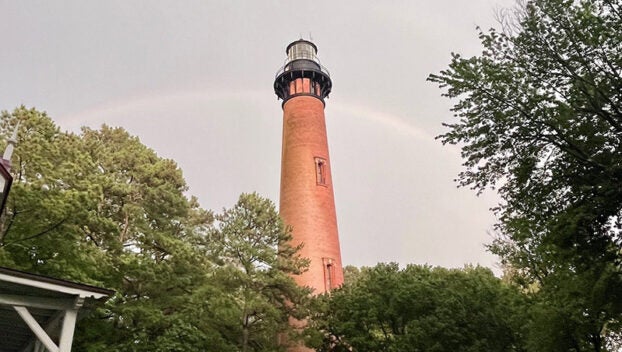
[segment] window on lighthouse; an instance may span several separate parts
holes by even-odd
[[[315,158],[316,174],[316,183],[319,185],[327,185],[327,181],[326,160],[322,158],[318,157]]]
[[[325,291],[329,292],[330,291],[334,288],[335,288],[334,282],[335,276],[335,269],[333,263],[333,259],[331,258],[322,258],[324,273],[325,287]]]

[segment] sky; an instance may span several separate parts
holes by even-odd
[[[462,163],[458,146],[444,146],[434,137],[446,130],[441,123],[454,121],[450,102],[436,85],[425,81],[428,75],[448,67],[452,51],[470,57],[481,52],[477,28],[498,27],[497,13],[513,5],[513,0],[355,1],[221,1],[99,0],[24,1],[0,0],[0,110],[11,110],[20,105],[46,111],[63,130],[78,131],[82,125],[96,128],[104,124],[125,128],[162,157],[176,160],[190,186],[187,194],[197,196],[203,207],[217,211],[233,205],[242,192],[257,192],[278,204],[281,145],[282,111],[272,87],[276,71],[284,64],[286,45],[299,38],[310,39],[317,45],[319,58],[331,73],[333,88],[325,109],[343,264],[368,267],[382,261],[450,267],[479,264],[499,272],[498,258],[486,251],[495,217],[489,209],[499,201],[494,191],[478,196],[467,188],[458,188],[455,180]]]

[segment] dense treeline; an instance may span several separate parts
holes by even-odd
[[[23,108],[2,115],[2,133],[8,136],[19,122],[19,142],[13,157],[14,182],[9,201],[0,222],[0,265],[114,289],[117,293],[78,325],[74,349],[88,351],[275,351],[284,349],[278,341],[295,341],[297,337],[305,337],[308,344],[322,350],[386,351],[431,350],[517,350],[520,342],[519,306],[526,300],[516,288],[503,283],[487,269],[469,268],[462,270],[410,266],[403,270],[392,264],[363,269],[347,268],[348,284],[330,295],[308,300],[309,290],[297,287],[288,275],[305,269],[306,261],[296,255],[297,248],[288,247],[289,232],[283,225],[272,203],[254,194],[243,194],[234,206],[217,214],[200,208],[196,200],[185,196],[186,186],[181,173],[173,161],[161,158],[122,129],[104,126],[97,130],[85,128],[78,134],[63,132],[43,113]],[[307,318],[310,327],[303,333],[289,329],[288,317]]]
[[[320,351],[396,352],[411,351],[524,351],[523,326],[526,317],[527,298],[516,286],[507,284],[495,277],[489,269],[478,267],[467,267],[461,270],[455,269],[433,268],[426,266],[410,265],[400,270],[397,264],[379,264],[372,268],[348,268],[349,278],[344,286],[330,295],[315,298],[312,323],[307,331],[308,343]]]
[[[233,207],[217,214],[201,209],[196,199],[185,197],[186,184],[175,162],[161,158],[121,128],[102,127],[98,130],[85,128],[78,134],[63,132],[43,113],[23,108],[2,115],[2,132],[6,137],[19,123],[18,144],[12,159],[13,184],[8,203],[0,222],[0,265],[105,287],[117,291],[105,306],[79,324],[74,349],[88,351],[274,351],[277,347],[276,332],[287,333],[287,317],[299,315],[298,302],[307,296],[307,291],[296,286],[288,274],[304,270],[305,261],[296,256],[296,249],[286,246],[290,236],[271,202],[254,194],[243,194]]]

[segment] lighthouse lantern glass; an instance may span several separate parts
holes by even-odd
[[[301,59],[316,60],[315,49],[311,44],[302,42],[301,43],[297,43],[291,46],[288,53],[289,60],[296,60]]]

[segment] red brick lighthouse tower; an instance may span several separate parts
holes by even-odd
[[[283,100],[283,128],[280,197],[280,214],[286,224],[292,226],[293,232],[292,245],[304,244],[300,254],[310,260],[309,270],[294,278],[300,286],[308,286],[314,289],[314,294],[324,293],[343,284],[343,275],[334,199],[324,111],[325,99],[331,91],[332,83],[328,72],[320,63],[316,55],[318,49],[312,42],[301,39],[288,45],[286,50],[287,56],[285,64],[277,73],[274,85],[276,95]]]

